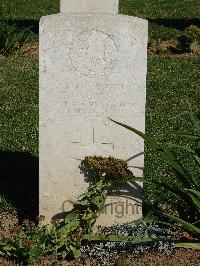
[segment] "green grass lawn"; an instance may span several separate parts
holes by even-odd
[[[0,12],[1,16],[3,19],[20,20],[30,19],[31,20],[37,20],[42,16],[59,12],[59,0],[33,0],[35,1],[29,0],[1,0],[0,3]]]
[[[196,112],[200,111],[199,83],[200,69],[200,60],[182,59],[161,57],[150,59],[148,65],[147,102],[146,115],[146,131],[160,141],[176,141],[168,133],[177,131],[186,132],[192,128],[189,120],[181,119],[177,121],[170,118],[187,108],[186,101],[188,100],[193,106]],[[0,89],[1,93],[0,104],[0,141],[0,152],[10,152],[24,153],[36,156],[38,155],[38,61],[31,59],[8,59],[0,60],[0,69],[1,73],[0,82]],[[161,202],[174,202],[174,198],[165,193],[161,193],[161,188],[153,184],[148,184],[153,180],[160,180],[166,182],[173,182],[173,176],[162,163],[158,160],[156,155],[150,150],[146,149],[145,172],[145,200],[149,202],[155,202],[157,199]],[[184,139],[181,139],[181,143],[184,143]]]
[[[10,209],[12,204],[17,209],[18,213],[22,219],[36,217],[38,213],[38,192],[39,188],[38,179],[38,60],[32,60],[23,58],[19,59],[8,59],[0,59],[0,147],[0,179],[1,183],[0,190],[0,212]]]
[[[120,0],[120,13],[137,16],[150,19],[161,18],[185,18],[199,18],[200,14],[200,5],[199,0],[142,0]],[[59,0],[24,0],[1,0],[0,6],[1,14],[2,18],[17,19],[38,19],[42,16],[45,15],[59,12]]]
[[[162,18],[168,18],[166,19],[174,18],[172,19],[179,18],[195,18],[195,17],[199,18],[200,14],[200,4],[199,0],[121,0],[120,3],[120,13],[151,19]]]
[[[146,133],[152,135],[157,141],[172,143],[183,145],[193,144],[195,143],[188,143],[188,139],[177,137],[173,137],[169,134],[174,132],[185,133],[193,133],[193,127],[189,118],[185,117],[177,119],[171,119],[176,115],[188,109],[187,102],[191,103],[195,112],[200,114],[200,84],[199,80],[200,74],[200,60],[182,59],[166,57],[158,57],[153,59],[149,60],[148,67],[147,92],[146,123]],[[146,147],[145,172],[145,200],[148,202],[154,202],[159,201],[162,203],[171,203],[174,207],[176,199],[169,193],[164,192],[161,187],[149,182],[160,181],[166,184],[174,184],[175,180],[174,175],[164,163],[160,162],[156,154]]]
[[[199,0],[128,0],[120,0],[119,13],[141,17],[150,20],[149,27],[149,36],[150,40],[155,39],[162,38],[160,39],[174,38],[178,37],[182,34],[181,30],[190,25],[193,24],[200,26],[200,4]],[[41,16],[55,13],[59,13],[59,0],[15,0],[14,1],[8,0],[0,0],[0,18],[4,19],[13,20],[33,20],[32,23],[37,23]],[[28,23],[31,24],[31,21]]]
[[[34,155],[38,155],[38,64],[37,60],[23,59],[18,60],[14,59],[4,59],[0,60],[0,135],[0,150],[3,151],[8,150],[13,151],[28,152]]]
[[[0,109],[1,121],[0,134],[1,138],[0,145],[1,150],[23,151],[32,153],[34,155],[38,155],[38,141],[37,137],[38,123],[38,60],[26,58],[15,59],[8,58],[0,60],[0,89],[1,93],[0,104]],[[165,139],[170,131],[180,129],[180,125],[169,118],[182,111],[186,108],[186,100],[189,100],[194,106],[196,110],[200,108],[199,85],[200,68],[199,66],[200,60],[181,59],[165,57],[157,57],[150,60],[148,64],[148,79],[147,102],[147,132],[152,133],[161,140]],[[186,123],[184,130],[187,130]]]

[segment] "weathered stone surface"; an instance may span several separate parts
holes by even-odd
[[[145,110],[146,88],[147,56],[147,21],[139,18],[120,15],[104,14],[89,14],[62,14],[43,17],[40,23],[40,213],[46,216],[47,221],[54,215],[65,211],[69,211],[73,202],[86,191],[88,185],[79,167],[85,156],[92,155],[112,156],[126,160],[136,177],[143,177],[144,155],[144,142],[135,135],[111,122],[108,117],[130,125],[144,132],[145,128]],[[108,198],[106,213],[100,216],[97,224],[110,225],[116,222],[120,223],[140,218],[142,214],[141,201],[141,190],[137,185],[127,184],[116,194]]]
[[[61,13],[78,12],[93,12],[112,13],[118,13],[118,4],[119,0],[61,0],[61,5],[60,10],[61,8]]]

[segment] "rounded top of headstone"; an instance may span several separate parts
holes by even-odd
[[[90,12],[109,13],[118,13],[118,10],[119,0],[60,0],[60,12],[63,13],[86,13]]]

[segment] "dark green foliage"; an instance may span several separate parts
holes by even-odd
[[[170,0],[166,2],[165,0],[120,0],[120,13],[141,17],[148,18],[194,18],[199,17],[200,11],[199,4],[199,0],[186,0],[182,1],[176,0]],[[52,1],[50,0],[42,0],[44,1],[36,0],[35,1],[29,0],[17,0],[13,1],[9,0],[1,0],[0,5],[1,15],[3,18],[20,19],[37,19],[45,15],[49,14],[58,13],[60,5],[59,0]]]
[[[0,19],[0,54],[5,55],[3,56],[15,55],[20,49],[26,41],[28,41],[29,38],[31,34],[31,32],[29,29],[25,28],[18,28],[18,27],[14,25],[10,25],[4,21],[1,21]]]
[[[15,249],[10,241],[7,240],[1,237],[1,234],[0,237],[0,256],[11,256],[13,252],[14,250],[15,252]]]
[[[0,194],[0,213],[3,212],[12,212],[14,209],[12,205],[4,196]]]
[[[25,221],[21,227],[16,228],[16,232],[14,234],[13,240],[10,241],[10,244],[12,244],[14,249],[14,251],[12,255],[19,261],[23,261],[25,263],[30,264],[35,260],[41,256],[44,256],[51,252],[52,252],[51,242],[51,238],[50,237],[46,232],[46,227],[39,223],[37,227],[33,222]]]
[[[173,18],[192,18],[199,17],[200,13],[199,0],[186,0],[182,1],[176,0],[171,0],[167,1],[163,0],[121,0],[120,3],[120,13],[146,18],[168,18],[166,19]]]
[[[178,40],[179,42],[176,48],[178,49],[176,50],[180,53],[190,53],[191,51],[190,47],[191,41],[191,40],[187,35],[183,35],[179,37]]]
[[[182,113],[176,116],[176,118],[183,116],[188,115],[193,125],[193,131],[191,135],[187,134],[181,135],[185,138],[188,138],[197,141],[197,146],[195,150],[187,146],[181,146],[172,144],[164,143],[160,143],[156,141],[151,137],[141,132],[136,129],[124,124],[118,122],[113,120],[112,121],[117,124],[129,130],[143,138],[147,143],[156,153],[156,155],[174,171],[176,180],[181,184],[182,188],[175,187],[171,185],[166,186],[165,182],[160,183],[160,186],[170,191],[178,196],[183,201],[187,204],[187,211],[179,206],[180,214],[185,220],[178,217],[167,214],[164,214],[164,216],[172,220],[176,221],[183,227],[200,238],[200,158],[199,154],[200,128],[200,121],[193,111],[191,105],[188,105],[189,110]],[[183,161],[177,157],[176,149],[181,152],[185,155],[184,151],[188,152],[188,162]],[[195,169],[193,172],[191,166],[195,162]]]
[[[188,183],[189,187],[183,182],[184,187],[182,199],[186,201],[190,204],[191,211],[194,211],[189,216],[189,221],[181,219],[172,215],[164,214],[164,216],[172,220],[177,222],[184,228],[194,234],[200,239],[200,157],[199,153],[200,147],[200,119],[194,114],[191,106],[189,104],[189,110],[182,113],[176,116],[177,117],[185,116],[189,116],[191,121],[193,124],[193,135],[186,134],[182,135],[183,137],[197,141],[197,147],[194,149],[192,149],[187,146],[174,146],[178,149],[185,150],[190,154],[194,161],[196,166],[197,171],[191,172],[191,168],[187,169],[190,171],[186,172],[185,178]],[[177,172],[177,178],[182,173]],[[190,221],[192,216],[194,220]],[[183,164],[182,167],[186,167]],[[187,216],[183,218],[188,218]],[[177,135],[180,136],[180,134]]]
[[[38,155],[38,61],[31,59],[8,59],[0,59],[0,89],[1,93],[0,102],[0,149],[24,152],[28,152]],[[160,141],[174,141],[175,137],[166,133],[179,130],[186,134],[192,128],[190,123],[182,118],[178,123],[168,118],[183,110],[187,99],[191,102],[194,109],[199,110],[199,60],[191,60],[172,58],[160,58],[149,60],[148,75],[148,81],[146,123],[147,133],[150,133]],[[105,183],[99,183],[98,188],[91,186],[88,192],[75,206],[76,211],[82,210],[77,218],[77,214],[66,217],[64,227],[52,229],[51,236],[47,235],[42,225],[37,229],[25,229],[26,233],[16,237],[16,244],[14,248],[12,243],[0,238],[0,251],[7,254],[15,253],[20,254],[27,260],[31,261],[41,255],[50,252],[62,257],[70,254],[79,255],[80,238],[84,235],[84,230],[76,229],[82,218],[82,227],[90,229],[95,220],[98,210],[102,209],[106,195]],[[177,38],[184,35],[182,23],[188,24],[190,19],[195,18],[199,19],[199,0],[170,1],[160,0],[121,0],[120,5],[120,13],[128,14],[151,19],[149,26],[149,39],[164,39]],[[180,206],[180,201],[172,192],[167,192],[160,185],[155,184],[155,180],[171,185],[181,187],[172,173],[157,157],[151,148],[147,148],[145,164],[145,203],[168,203],[175,207]],[[13,20],[38,19],[43,15],[59,12],[59,1],[21,0],[0,0],[0,7],[1,13],[0,18]],[[0,204],[3,211],[11,208],[3,197]],[[198,195],[191,191],[187,191],[197,203]],[[20,33],[23,44],[26,34],[18,29],[16,33]],[[179,144],[187,144],[183,136],[178,139]],[[1,30],[1,39],[8,30]],[[196,29],[192,29],[192,35],[196,34]],[[26,245],[26,250],[21,246],[22,242]],[[35,240],[32,242],[25,242],[31,238]],[[62,238],[63,233],[67,235],[66,239]],[[14,51],[11,44],[9,49]],[[12,39],[16,41],[16,37],[10,39],[12,43]],[[9,26],[10,31],[15,29]],[[36,20],[30,23],[38,23]],[[33,242],[40,238],[39,242]],[[160,22],[160,18],[165,19]]]
[[[38,0],[33,1],[31,0],[1,0],[0,3],[0,8],[1,14],[0,14],[3,19],[16,19],[20,20],[31,19],[38,19],[42,16],[50,14],[59,13],[60,1],[58,0],[53,0],[55,1],[49,0],[42,0],[44,1]]]
[[[26,173],[31,171],[23,169],[19,170],[19,165],[17,174],[14,169],[18,167],[9,164],[10,162],[8,154],[12,152],[11,161],[19,164],[24,167],[22,159],[16,158],[20,153],[25,159],[26,154],[38,155],[38,61],[36,60],[23,58],[23,59],[6,58],[0,60],[0,70],[1,74],[0,81],[0,151],[2,152],[1,157],[3,157],[6,153],[5,160],[0,159],[1,177],[2,187],[1,185],[0,194],[2,194],[3,188],[12,179],[11,185],[15,182],[13,189],[16,187],[20,188],[17,194],[15,193],[17,200],[25,201],[21,198],[25,193],[20,194],[20,191],[24,190],[24,192],[33,189],[35,183],[30,180],[28,188],[24,182],[22,185],[22,180],[26,178]],[[6,210],[3,206],[11,204],[5,202],[5,199],[0,205],[0,212]],[[27,164],[32,165],[31,160],[29,159]],[[13,198],[13,195],[7,195],[7,198]],[[8,157],[8,162],[6,162],[6,157]],[[8,194],[11,193],[8,189]],[[7,169],[8,166],[9,172]]]
[[[1,93],[0,102],[0,151],[14,151],[30,153],[34,155],[38,155],[38,84],[38,62],[37,60],[22,58],[24,59],[5,59],[0,59],[0,70],[1,74],[0,83],[0,89]]]
[[[200,41],[200,28],[196,27],[198,26],[191,25],[191,26],[185,29],[185,33],[188,39],[188,41],[186,43],[188,47],[187,47],[190,52],[192,52],[196,50],[198,47],[199,49]]]
[[[180,30],[175,28],[162,25],[157,24],[153,22],[149,22],[149,41],[160,39],[162,40],[171,39],[176,39],[185,34],[184,33],[184,32]]]
[[[46,235],[46,228],[39,225],[37,228],[34,223],[29,223],[27,220],[22,226],[18,226],[14,229],[12,239],[5,239],[1,237],[0,238],[0,255],[3,256],[8,256],[20,262],[22,262],[26,264],[31,263],[33,262],[33,258],[37,258],[42,255],[44,255],[45,244],[49,241]]]
[[[54,220],[49,232],[47,232],[47,227],[40,223],[38,226],[27,221],[19,229],[14,235],[12,240],[0,239],[0,255],[8,256],[16,258],[20,262],[27,264],[32,263],[40,257],[50,254],[54,254],[58,258],[66,259],[70,256],[77,257],[81,255],[80,249],[82,241],[89,239],[91,241],[93,236],[87,235],[90,234],[98,216],[104,208],[107,195],[110,188],[117,183],[124,182],[124,175],[128,173],[130,174],[125,163],[121,160],[113,158],[93,157],[88,157],[84,159],[88,164],[90,172],[96,171],[98,169],[107,171],[102,173],[104,174],[98,176],[98,180],[89,186],[88,190],[80,200],[75,203],[72,211],[65,216],[64,221]],[[117,235],[113,235],[111,240],[115,239],[118,242],[125,242],[130,241],[134,243],[145,242],[152,240],[148,237],[139,238],[137,237],[127,237],[121,238]],[[113,170],[118,169],[120,170],[116,179],[111,172],[111,166]],[[108,238],[103,241],[110,241],[109,235]]]
[[[163,39],[167,39],[180,37],[183,33],[184,25],[180,31],[181,23],[186,23],[188,26],[189,19],[197,18],[198,19],[200,15],[199,0],[186,0],[182,1],[176,0],[171,0],[166,2],[165,0],[120,0],[119,13],[127,15],[131,15],[149,19],[151,20],[149,24],[149,39],[151,40],[160,38]],[[1,12],[0,16],[4,19],[31,20],[39,20],[41,16],[46,16],[44,15],[59,13],[60,1],[58,0],[50,1],[52,0],[42,0],[44,1],[36,0],[35,1],[29,0],[17,0],[13,1],[9,0],[0,0],[0,8]],[[163,19],[163,22],[158,20]]]
[[[200,43],[200,28],[196,27],[198,26],[191,25],[191,26],[186,28],[183,35],[178,38],[179,42],[179,44],[177,48],[179,51],[180,52],[192,52],[196,50],[199,47]]]
[[[160,57],[152,58],[148,63],[147,95],[146,118],[146,132],[161,141],[173,142],[178,138],[167,133],[180,131],[186,134],[191,131],[191,124],[188,120],[181,118],[177,121],[170,119],[175,114],[184,111],[187,106],[185,103],[188,99],[197,112],[199,111],[199,74],[200,76],[199,60],[194,60]],[[0,84],[1,95],[0,100],[0,150],[5,151],[13,151],[30,153],[34,155],[38,155],[38,61],[33,59],[15,59],[7,58],[0,60],[0,69],[1,73]],[[165,165],[163,165],[152,150],[146,147],[145,158],[144,202],[154,204],[158,202],[176,207],[180,202],[171,192],[163,193],[163,188],[155,184],[155,181],[164,182],[178,186],[179,185],[173,175]],[[177,140],[179,145],[186,144],[185,139],[181,137]]]
[[[194,41],[196,40],[196,41],[200,42],[200,28],[196,27],[198,26],[192,25],[191,26],[185,29],[185,34],[189,37]]]
[[[191,141],[189,141],[182,137],[177,138],[176,136],[169,134],[172,132],[180,132],[184,134],[192,133],[192,124],[189,120],[182,117],[179,120],[171,119],[175,114],[185,111],[187,107],[186,101],[189,100],[196,112],[200,112],[199,97],[199,74],[200,76],[199,60],[194,60],[171,58],[157,57],[149,61],[148,66],[147,100],[146,113],[146,131],[147,135],[150,135],[159,142],[167,142],[174,143],[181,145],[190,145],[195,148],[195,144]],[[144,183],[144,202],[149,205],[153,205],[158,203],[163,204],[167,204],[173,208],[179,208],[180,204],[180,201],[173,193],[164,191],[164,188],[160,187],[156,182],[163,183],[163,182],[169,185],[173,184],[176,187],[181,187],[181,185],[176,179],[173,172],[164,164],[161,161],[152,149],[146,146],[145,151],[145,165],[144,174],[145,178]]]

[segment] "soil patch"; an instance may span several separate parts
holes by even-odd
[[[151,58],[155,56],[161,56],[159,55],[174,57],[180,58],[181,57],[188,57],[193,58],[200,57],[200,45],[197,46],[192,52],[184,51],[185,50],[181,48],[180,45],[179,41],[175,39],[170,39],[168,40],[160,40],[154,41],[149,43],[148,48],[148,57]]]
[[[34,58],[38,58],[39,56],[39,43],[27,43],[29,44],[25,44],[22,48],[19,53],[19,56],[24,57]]]
[[[116,263],[115,266],[175,266],[173,265],[180,266],[196,266],[200,265],[200,251],[196,250],[188,249],[176,249],[173,254],[169,255],[165,255],[158,252],[147,253],[143,255],[138,256],[134,256],[129,254],[126,254],[122,255]]]

